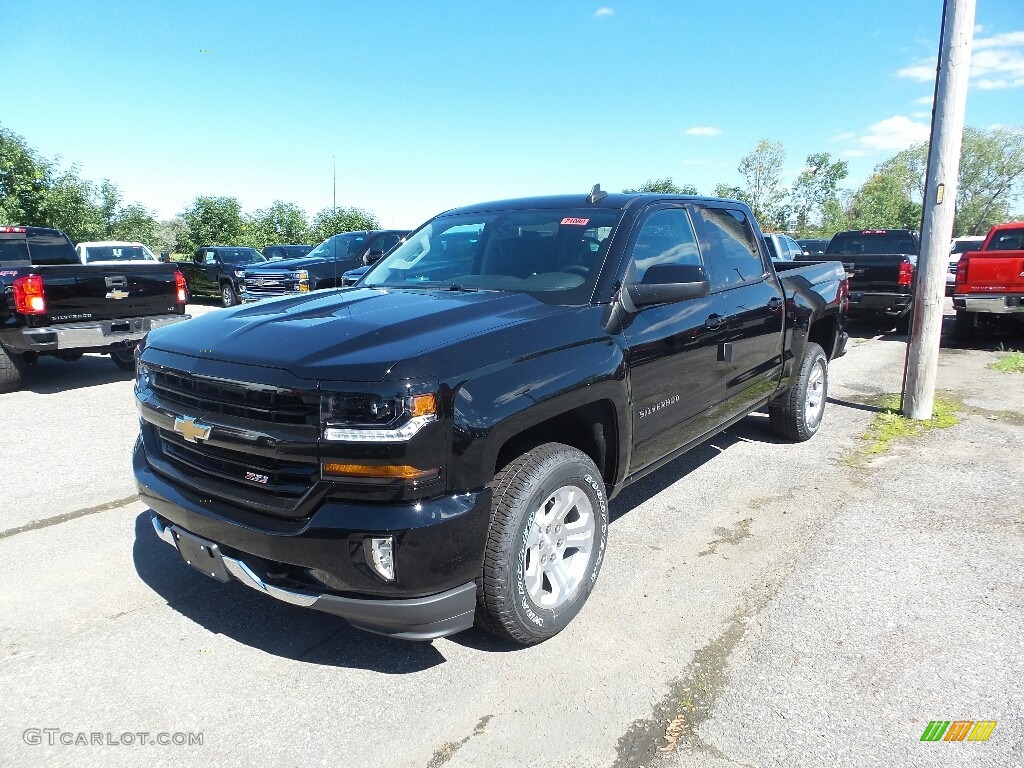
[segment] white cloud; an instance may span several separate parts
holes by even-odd
[[[929,136],[929,126],[924,123],[916,122],[905,116],[898,115],[877,122],[868,127],[868,133],[859,137],[858,141],[861,145],[870,149],[885,150],[902,150],[914,144],[926,141]]]
[[[915,99],[913,103],[917,105],[927,106],[931,106],[933,102],[933,96],[929,95]]]
[[[698,136],[717,136],[721,134],[722,130],[713,126],[694,126],[685,131],[685,135]]]
[[[931,112],[922,111],[919,111],[911,113],[911,117],[920,120],[930,120],[931,116]]]
[[[1024,87],[1024,31],[1012,31],[974,39],[971,65],[971,77],[973,85],[982,90],[997,90],[1011,88]],[[934,60],[921,60],[915,63],[897,70],[897,77],[922,82],[934,82],[936,72]]]
[[[848,141],[852,139],[856,138],[857,134],[853,132],[843,132],[838,134],[830,139],[834,142],[841,142]]]
[[[601,7],[596,10],[594,15],[599,18],[612,16],[615,12],[613,8],[609,7]]]

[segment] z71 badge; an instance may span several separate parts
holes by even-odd
[[[269,476],[253,472],[245,472],[245,480],[265,484],[269,481]]]

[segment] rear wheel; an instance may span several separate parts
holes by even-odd
[[[18,390],[21,386],[22,374],[26,366],[25,360],[22,355],[9,351],[0,344],[0,393]]]
[[[807,343],[796,379],[791,387],[782,398],[771,402],[769,406],[770,425],[776,434],[794,441],[801,442],[810,439],[819,428],[824,415],[828,386],[828,360],[822,348],[817,343]]]
[[[221,287],[221,297],[223,306],[228,307],[236,305],[238,302],[238,297],[230,283],[224,283]]]
[[[134,349],[129,347],[124,349],[111,350],[109,354],[114,363],[123,370],[135,372],[135,353]]]
[[[965,343],[973,340],[977,330],[977,313],[957,308],[956,312],[954,328],[954,337],[956,341]]]
[[[521,455],[497,474],[484,562],[478,580],[476,623],[483,629],[521,645],[536,644],[560,632],[583,607],[598,577],[607,541],[608,513],[603,480],[592,460],[578,448],[550,442]]]

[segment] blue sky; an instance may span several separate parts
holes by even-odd
[[[796,176],[808,152],[824,151],[849,160],[851,188],[894,151],[927,137],[942,4],[939,0],[862,0],[855,2],[733,0],[728,3],[663,0],[473,3],[388,1],[206,2],[4,0],[0,56],[0,122],[45,155],[78,164],[84,177],[116,181],[128,201],[139,201],[164,218],[183,211],[196,195],[233,195],[250,211],[282,198],[312,213],[332,204],[332,155],[337,161],[337,204],[368,208],[387,226],[413,226],[449,207],[503,197],[588,190],[596,182],[613,191],[667,175],[708,193],[717,182],[738,183],[737,163],[762,137],[781,141],[787,149],[787,181]],[[974,66],[966,123],[980,127],[1024,124],[1024,0],[977,0]]]

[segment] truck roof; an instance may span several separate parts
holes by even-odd
[[[608,193],[594,202],[589,201],[591,195],[585,194],[539,196],[498,200],[461,207],[446,211],[444,215],[485,212],[494,210],[541,209],[573,208],[590,207],[608,209],[621,209],[636,204],[660,200],[674,200],[696,202],[727,202],[746,207],[743,203],[734,200],[704,196],[652,193]]]

